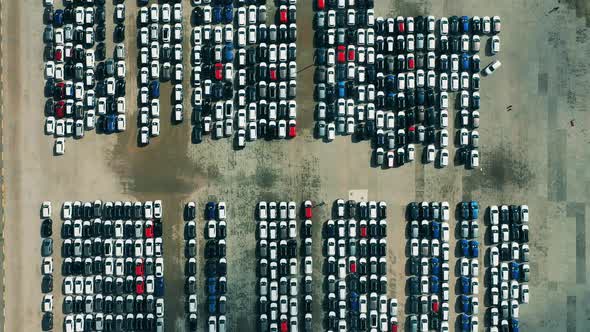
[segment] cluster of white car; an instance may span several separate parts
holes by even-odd
[[[264,3],[238,2],[234,20],[232,2],[211,4],[202,0],[193,12],[195,26],[193,30],[193,105],[196,118],[192,141],[201,142],[203,134],[211,134],[216,139],[235,136],[235,147],[243,149],[248,141],[254,141],[259,138],[274,139],[292,138],[296,136],[296,81],[297,71],[295,42],[297,33],[295,0],[278,1],[275,17],[276,24],[266,24],[268,13]],[[235,29],[237,37],[233,38]]]
[[[99,200],[92,202],[64,202],[62,209],[63,222],[61,232],[63,239],[62,251],[63,295],[64,331],[143,330],[153,330],[162,331],[164,323],[164,270],[163,243],[161,235],[162,209],[162,201],[132,202],[104,202]],[[108,220],[121,216],[135,220]]]
[[[101,125],[104,132],[111,133],[126,130],[125,109],[125,47],[121,39],[116,41],[113,57],[104,62],[106,55],[105,40],[106,36],[104,3],[86,2],[82,5],[73,1],[64,1],[64,9],[53,9],[53,0],[44,0],[44,19],[46,26],[43,37],[45,44],[44,54],[45,62],[44,74],[46,79],[45,94],[47,98],[45,106],[46,117],[44,126],[45,134],[55,136],[54,153],[60,155],[65,153],[65,137],[83,138],[86,130],[94,130],[97,125]],[[124,4],[116,4],[114,10],[114,21],[118,24],[115,30],[116,38],[124,38],[124,27],[125,9]],[[119,33],[121,28],[123,33]]]
[[[408,299],[410,311],[409,321],[411,326],[415,327],[420,326],[420,331],[434,330],[439,331],[449,331],[450,304],[449,306],[450,292],[449,281],[450,275],[449,258],[451,254],[449,242],[450,238],[449,213],[449,202],[421,202],[419,206],[421,213],[411,216],[409,225],[410,272],[411,276],[408,280],[410,292]]]
[[[259,331],[312,331],[312,262],[311,214],[312,202],[307,200],[303,204],[306,212],[299,217],[304,220],[300,225],[297,221],[297,203],[293,201],[272,202],[260,201],[257,206],[257,220],[258,240],[257,251],[260,257],[257,264],[259,297],[258,306],[259,320]],[[297,255],[302,252],[303,270],[304,277],[301,279]],[[303,241],[303,247],[298,247],[298,227],[302,227],[300,235]],[[301,327],[299,323],[300,307],[304,315],[304,321]]]
[[[140,126],[138,141],[142,145],[149,144],[150,137],[157,137],[160,133],[160,82],[172,81],[173,86],[170,98],[172,102],[172,118],[174,122],[183,122],[183,101],[184,95],[182,83],[184,75],[183,60],[183,27],[182,23],[183,15],[183,5],[177,2],[173,4],[167,3],[160,4],[156,3],[140,7],[139,12],[137,38],[139,50],[139,83],[140,87],[138,101],[139,107],[138,122]]]
[[[499,33],[501,28],[500,17],[443,17],[437,20],[434,16],[384,18],[374,16],[373,8],[359,8],[342,1],[332,9],[322,5],[315,15],[316,49],[315,97],[318,102],[316,112],[317,136],[331,142],[337,134],[354,135],[359,139],[374,139],[376,165],[396,167],[414,159],[416,151],[414,143],[425,144],[422,162],[433,163],[442,168],[449,164],[450,155],[448,149],[450,137],[448,129],[450,92],[459,92],[458,118],[461,129],[457,131],[457,144],[460,148],[461,158],[469,168],[479,167],[479,133],[475,129],[479,127],[480,85],[480,59],[477,54],[481,49],[481,35],[490,35],[492,53],[497,54],[500,49]],[[493,72],[500,64],[495,62],[483,72]]]
[[[342,199],[337,199],[333,207],[333,216],[335,220],[331,219],[324,224],[324,251],[326,259],[326,301],[328,309],[326,316],[328,330],[346,331],[355,326],[360,330],[391,331],[398,326],[397,316],[398,310],[397,299],[387,299],[388,282],[387,273],[387,211],[387,204],[382,201],[358,202],[350,200],[346,202]]]
[[[519,328],[519,309],[521,304],[528,304],[530,294],[528,282],[530,277],[530,249],[528,244],[529,220],[529,209],[527,205],[494,205],[489,207],[490,239],[492,244],[489,248],[489,258],[488,267],[490,279],[488,296],[490,305],[489,312],[489,319],[490,331],[498,331],[510,327],[514,330]]]

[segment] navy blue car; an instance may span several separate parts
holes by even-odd
[[[473,258],[477,258],[479,254],[479,247],[478,249],[479,244],[478,241],[472,240],[469,244],[471,257]]]
[[[214,220],[215,219],[216,211],[216,204],[213,202],[208,202],[205,209],[206,219],[210,220]]]
[[[464,314],[461,314],[461,327],[462,331],[467,332],[471,331],[470,322],[470,316],[466,314],[462,313]]]
[[[470,256],[469,251],[469,244],[467,240],[463,239],[461,239],[458,244],[461,250],[461,253],[463,257],[468,257]]]
[[[468,278],[463,276],[459,280],[461,292],[463,294],[469,294],[470,292],[470,283]]]
[[[462,53],[461,56],[461,67],[463,71],[469,71],[470,69],[470,59],[467,53]]]
[[[510,265],[511,279],[516,280],[520,280],[520,268],[519,264],[515,262],[511,262]]]
[[[432,258],[431,259],[431,273],[434,275],[438,275],[440,272],[440,263],[438,258],[434,257]]]
[[[63,24],[63,17],[64,11],[60,9],[56,10],[55,10],[53,18],[53,23],[55,27],[61,27]]]
[[[431,293],[438,293],[439,287],[439,279],[438,277],[433,275],[433,276],[430,277],[430,285]]]
[[[350,297],[350,306],[352,311],[357,312],[359,311],[359,295],[355,292],[351,292]]]
[[[150,96],[152,99],[156,99],[159,98],[160,94],[160,85],[159,81],[152,81],[149,86],[149,90]]]
[[[212,24],[220,24],[222,21],[222,12],[223,8],[220,6],[215,6],[213,7],[212,18]]]
[[[156,277],[155,280],[155,288],[154,295],[158,297],[160,297],[164,296],[164,281],[163,277]]]
[[[115,132],[116,128],[116,117],[114,114],[110,114],[106,116],[104,122],[104,132],[108,134],[108,133],[112,133]]]
[[[434,221],[431,224],[431,235],[433,239],[440,239],[440,225],[438,222]]]
[[[216,297],[217,296],[212,295],[208,296],[208,311],[210,315],[214,315],[216,314],[216,310],[217,304]]]
[[[208,278],[207,281],[207,286],[208,294],[211,295],[216,295],[216,278]]]
[[[225,24],[231,24],[233,20],[233,7],[230,3],[229,5],[226,5],[223,9],[223,19]]]
[[[470,307],[470,300],[468,296],[464,295],[460,295],[459,300],[461,311],[461,312],[466,314],[469,313]]]

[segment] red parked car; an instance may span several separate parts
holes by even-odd
[[[281,6],[279,10],[279,17],[280,23],[284,24],[288,23],[288,18],[287,13],[288,11],[286,6]]]
[[[391,326],[390,331],[393,332],[397,332],[398,330],[398,324],[394,322],[394,323],[391,324]]]
[[[312,217],[312,205],[311,201],[308,200],[304,202],[304,206],[305,216],[306,219],[311,219]]]
[[[286,320],[282,320],[280,324],[280,328],[281,332],[288,332],[288,325]]]
[[[63,62],[63,54],[62,50],[59,49],[55,51],[54,55],[55,61],[59,62]]]
[[[407,66],[409,70],[413,70],[415,66],[415,61],[413,57],[409,57],[411,58],[408,58],[408,61]]]
[[[136,280],[136,293],[137,295],[141,295],[143,294],[145,290],[143,278],[139,277]]]
[[[438,301],[433,301],[432,304],[432,310],[434,313],[438,313],[439,309],[439,305]]]
[[[277,79],[277,72],[276,68],[272,68],[274,69],[270,69],[269,72],[270,80],[272,81],[276,81]]]
[[[288,124],[288,135],[291,139],[292,138],[296,137],[297,133],[296,132],[296,124],[295,120],[290,120]]]
[[[404,33],[405,31],[405,24],[403,18],[398,18],[397,23],[397,28],[399,33]]]
[[[136,264],[135,268],[135,272],[136,276],[143,276],[144,274],[144,265],[143,261],[138,261]]]
[[[361,227],[360,225],[360,236],[364,238],[368,237],[367,236],[367,227],[366,225],[362,225]]]
[[[349,268],[349,272],[352,273],[356,273],[357,269],[356,262],[351,262]]]
[[[65,117],[65,102],[62,100],[59,101],[54,104],[54,109],[56,118],[60,119]]]
[[[317,10],[324,10],[325,8],[325,0],[317,0],[316,4]]]
[[[215,66],[215,78],[218,80],[222,80],[223,78],[223,64],[221,63],[216,63]]]
[[[347,52],[347,60],[350,62],[354,62],[356,57],[355,48],[353,46],[349,46]]]
[[[148,238],[153,238],[154,236],[154,226],[152,225],[150,225],[145,227],[145,237]]]
[[[346,51],[345,46],[341,45],[340,44],[337,48],[337,61],[340,63],[345,63],[346,61]]]

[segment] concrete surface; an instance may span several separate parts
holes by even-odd
[[[503,22],[501,60],[504,65],[493,77],[482,79],[481,169],[472,171],[452,167],[442,170],[425,167],[419,163],[393,171],[369,168],[370,150],[366,143],[352,144],[344,138],[328,144],[313,140],[312,68],[301,71],[298,85],[299,123],[298,138],[288,142],[257,142],[238,152],[232,150],[230,141],[205,142],[199,145],[190,144],[190,123],[173,126],[164,119],[160,137],[145,148],[136,147],[135,65],[135,3],[127,0],[128,96],[128,132],[114,136],[87,134],[83,140],[66,142],[66,156],[56,158],[51,155],[53,140],[43,135],[42,12],[40,0],[2,1],[3,135],[6,223],[4,228],[6,321],[2,325],[5,331],[40,331],[40,248],[38,207],[43,200],[52,200],[56,220],[58,203],[65,200],[118,199],[140,200],[163,199],[166,264],[166,330],[182,331],[184,327],[182,206],[188,199],[198,202],[199,210],[209,198],[228,202],[228,240],[229,324],[233,331],[252,331],[255,323],[255,236],[254,207],[257,200],[311,200],[328,203],[314,211],[314,262],[321,261],[320,224],[329,217],[329,203],[355,189],[368,189],[368,199],[386,201],[389,209],[389,296],[396,296],[403,306],[405,299],[403,209],[412,200],[446,200],[453,204],[465,199],[478,199],[482,207],[500,203],[528,203],[531,210],[531,303],[520,310],[523,331],[586,331],[590,301],[586,275],[588,268],[586,225],[590,186],[586,163],[590,158],[587,106],[590,102],[588,66],[589,5],[584,0],[412,1],[377,1],[377,15],[501,15]],[[312,63],[311,1],[298,1],[298,65],[301,70]],[[321,264],[314,263],[314,328],[320,331],[321,327]],[[55,327],[61,327],[61,315],[56,307]],[[62,279],[55,279],[56,296]],[[184,0],[187,19],[190,2]],[[201,299],[200,318],[206,310]],[[188,38],[185,38],[185,53],[189,53]],[[492,60],[483,56],[482,65]]]

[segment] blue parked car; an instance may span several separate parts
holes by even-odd
[[[359,311],[359,295],[355,292],[351,292],[350,295],[350,302],[351,310],[357,312]]]
[[[394,75],[388,75],[386,78],[385,86],[387,91],[395,91],[396,89],[396,76]]]
[[[434,257],[432,258],[431,259],[431,272],[433,275],[437,275],[440,274],[440,263],[438,258]]]
[[[216,313],[216,309],[217,305],[216,296],[211,295],[209,296],[208,297],[208,311],[210,315],[215,315]]]
[[[511,331],[514,332],[519,332],[519,322],[518,320],[513,318],[512,320],[511,318],[511,327],[512,325]]]
[[[233,19],[233,5],[229,4],[230,5],[226,5],[223,10],[223,15],[224,23],[227,24],[228,24],[232,23]]]
[[[459,247],[461,248],[461,252],[462,256],[467,257],[469,257],[469,244],[467,240],[463,239],[462,238],[459,242]]]
[[[470,316],[464,313],[462,314],[461,315],[461,325],[462,331],[466,332],[470,332],[471,331],[470,322]]]
[[[470,204],[471,214],[471,218],[474,219],[478,219],[479,213],[479,205],[477,201],[471,201]]]
[[[104,122],[104,132],[108,134],[115,132],[116,128],[116,115],[112,114],[110,114],[106,116]]]
[[[163,277],[156,277],[155,280],[155,286],[154,295],[160,297],[164,296],[164,281]]]
[[[226,43],[223,51],[224,59],[227,62],[233,62],[234,57],[234,53],[233,51],[234,49],[232,43]]]
[[[470,214],[469,208],[469,204],[466,202],[461,202],[461,216],[462,220],[469,220]]]
[[[460,20],[461,24],[461,29],[463,33],[469,33],[469,17],[467,16],[462,16]]]
[[[63,15],[64,13],[62,9],[56,9],[54,13],[53,22],[54,26],[59,27],[61,27],[63,24]]]
[[[464,294],[469,294],[470,292],[470,283],[468,278],[463,276],[461,277],[460,278],[460,285],[461,293]]]
[[[470,59],[467,53],[462,53],[460,58],[461,70],[465,71],[469,71],[470,69]]]
[[[479,245],[478,241],[472,240],[469,244],[471,253],[471,257],[473,258],[477,258],[479,254],[479,250],[478,245]]]
[[[459,300],[461,311],[461,312],[466,314],[470,312],[470,299],[468,296],[464,295],[460,295]]]
[[[346,98],[347,95],[346,82],[342,81],[339,81],[337,85],[338,87],[338,97],[341,98]]]
[[[431,226],[431,230],[432,234],[431,234],[433,239],[440,239],[440,225],[438,222],[434,221],[432,221]]]
[[[149,92],[150,96],[152,99],[156,99],[159,98],[160,94],[160,85],[159,81],[152,81],[149,86]]]
[[[205,212],[205,216],[207,220],[213,220],[215,219],[216,211],[216,204],[213,202],[208,202],[206,205]]]
[[[510,265],[511,279],[516,280],[520,280],[520,266],[519,264],[515,262],[511,262]]]
[[[438,277],[433,275],[433,276],[430,277],[430,283],[431,293],[438,293],[439,287],[439,279]]]
[[[211,295],[216,295],[216,278],[208,278],[207,280],[207,284],[208,294]]]
[[[220,24],[222,21],[222,10],[223,10],[221,6],[215,6],[214,8],[213,6],[212,19],[212,24]]]

